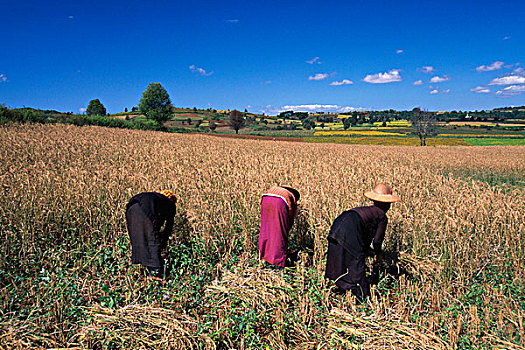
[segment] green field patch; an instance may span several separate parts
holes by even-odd
[[[482,138],[466,138],[462,139],[469,145],[476,146],[494,146],[498,145],[507,146],[521,146],[525,145],[525,138],[495,138],[486,137]]]

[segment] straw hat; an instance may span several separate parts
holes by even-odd
[[[371,191],[365,192],[364,195],[367,198],[373,201],[382,202],[386,202],[390,203],[397,202],[401,201],[400,197],[392,194],[392,190],[390,186],[384,183],[380,183]]]
[[[176,202],[176,197],[174,193],[168,190],[163,190],[159,192],[159,193],[165,196],[169,199],[173,201],[174,202]]]

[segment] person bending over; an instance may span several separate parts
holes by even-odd
[[[382,263],[382,245],[388,220],[386,214],[390,207],[391,203],[400,201],[400,197],[393,195],[390,186],[380,183],[371,191],[365,192],[364,196],[374,202],[374,205],[358,207],[345,211],[338,216],[333,223],[328,238],[328,249],[325,276],[329,279],[335,281],[336,286],[341,290],[352,292],[361,303],[366,297],[370,295],[369,285],[366,279],[366,273],[365,256],[375,256],[375,263]],[[369,247],[373,241],[373,250]]]
[[[293,224],[295,216],[297,212],[297,203],[300,197],[299,192],[291,187],[279,186],[274,186],[262,195],[261,206],[261,220],[259,240],[259,258],[273,265],[280,267],[285,267],[287,258],[288,238],[288,234]]]
[[[131,243],[132,249],[132,264],[140,264],[146,267],[149,276],[157,278],[163,278],[164,274],[164,262],[161,256],[161,250],[167,246],[168,239],[172,232],[176,210],[176,197],[172,192],[165,190],[158,192],[145,192],[133,196],[127,204],[126,209],[126,216],[127,228]]]

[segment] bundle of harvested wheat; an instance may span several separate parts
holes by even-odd
[[[433,349],[435,350],[448,349],[449,345],[442,340],[431,333],[420,330],[416,326],[382,318],[372,315],[367,317],[350,314],[338,309],[334,308],[330,315],[330,329],[335,332],[335,337],[339,337],[343,340],[346,339],[349,346],[361,349]]]
[[[97,307],[93,307],[88,310],[91,316],[91,321],[82,329],[81,343],[85,344],[90,348],[104,347],[109,344],[117,348],[134,349],[215,349],[215,344],[210,338],[197,332],[198,325],[197,321],[189,316],[168,309],[136,305],[129,305],[118,310],[114,310]]]

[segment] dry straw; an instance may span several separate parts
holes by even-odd
[[[216,349],[215,345],[211,339],[205,335],[196,335],[197,324],[195,320],[188,316],[164,308],[150,307],[139,305],[129,305],[123,308],[115,310],[93,307],[88,310],[91,316],[91,323],[82,329],[79,341],[88,344],[106,344],[115,343],[119,348],[134,349]]]
[[[106,339],[134,348],[178,346],[182,341],[195,347],[250,348],[250,338],[274,348],[338,348],[431,347],[519,348],[525,346],[523,326],[523,287],[525,279],[525,194],[519,184],[525,173],[525,147],[432,147],[313,144],[217,138],[200,135],[188,135],[57,125],[10,125],[0,129],[0,237],[3,243],[0,247],[0,348],[66,348],[101,344]],[[128,267],[130,256],[123,209],[132,194],[163,188],[174,189],[181,220],[171,246],[196,236],[203,251],[218,255],[218,265],[202,290],[205,306],[191,308],[182,295],[179,302],[158,300],[133,268]],[[371,203],[361,195],[379,182],[389,183],[404,201],[391,206],[385,244],[390,266],[406,273],[399,277],[383,275],[364,311],[347,298],[336,296],[323,278],[327,234],[334,219],[344,210]],[[291,245],[311,253],[295,271],[276,272],[258,268],[256,260],[261,192],[278,183],[291,184],[301,192],[302,217],[291,231]],[[237,318],[249,317],[251,337],[247,329],[230,333]],[[475,174],[489,174],[491,178],[477,178]],[[178,297],[179,289],[165,291]],[[101,308],[102,300],[113,305]]]

